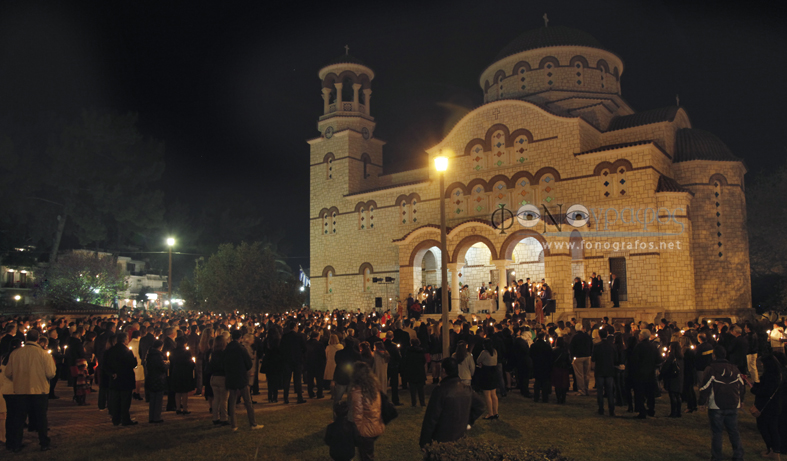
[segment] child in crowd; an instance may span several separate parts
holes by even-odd
[[[355,446],[354,437],[355,429],[352,424],[347,420],[348,410],[348,405],[346,401],[340,401],[334,407],[334,422],[327,426],[324,441],[330,448],[329,454],[334,461],[351,461],[355,456]]]

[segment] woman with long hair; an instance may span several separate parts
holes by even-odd
[[[615,353],[614,358],[614,365],[615,369],[614,374],[614,383],[615,405],[618,406],[628,405],[632,395],[625,393],[626,350],[623,335],[621,332],[615,332],[613,340],[613,345]]]
[[[333,377],[336,365],[335,358],[336,352],[343,349],[344,347],[341,343],[337,334],[331,334],[330,337],[328,346],[326,348],[326,366],[323,378],[327,385],[323,387],[331,390]]]
[[[207,363],[211,342],[213,338],[213,329],[210,327],[206,327],[202,332],[196,351],[192,351],[196,356],[196,370],[199,370],[198,377],[196,384],[196,395],[203,394],[203,389],[205,387],[205,370]],[[211,400],[213,395],[211,389]],[[207,394],[204,398],[208,399]],[[206,389],[204,393],[208,392]]]
[[[370,344],[366,341],[360,342],[360,347],[361,361],[367,364],[370,368],[374,368],[374,357]]]
[[[472,380],[476,367],[473,356],[469,353],[467,344],[464,340],[457,343],[457,348],[453,356],[456,360],[458,365],[459,377],[463,384],[471,387]]]
[[[679,342],[672,342],[669,346],[667,359],[662,366],[661,371],[661,376],[664,381],[664,389],[668,392],[671,406],[671,411],[669,417],[676,418],[681,417],[681,394],[683,390],[684,382],[684,363],[682,351]]]
[[[487,420],[499,418],[498,409],[498,398],[495,391],[498,387],[498,377],[497,368],[498,356],[491,339],[487,338],[483,340],[483,349],[478,358],[477,364],[480,369],[479,386],[483,392],[487,407],[487,415],[483,418]]]
[[[381,412],[382,404],[380,395],[381,387],[370,367],[362,362],[355,362],[353,369],[353,375],[350,383],[349,404],[350,420],[354,422],[358,431],[356,443],[362,461],[374,460],[374,445],[376,440],[385,430]]]
[[[284,359],[281,350],[281,334],[277,325],[270,328],[263,344],[263,357],[262,368],[266,376],[268,391],[268,402],[273,403],[278,402],[278,390],[283,388],[282,378],[283,374]]]

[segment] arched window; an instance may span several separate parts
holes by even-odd
[[[334,274],[332,270],[329,270],[326,275],[326,294],[332,294],[333,292],[333,278]]]
[[[529,154],[528,150],[529,150],[528,140],[526,136],[522,135],[517,137],[514,141],[513,146],[513,163],[521,165],[529,160]]]
[[[624,197],[629,189],[627,182],[627,169],[623,166],[618,166],[616,172],[615,182],[617,197]]]
[[[352,103],[354,100],[353,81],[349,77],[345,77],[342,82],[342,99],[343,103]]]
[[[501,181],[496,183],[493,187],[493,194],[495,206],[495,210],[499,208],[503,205],[507,208],[511,209],[509,202],[509,194],[507,189],[507,185]]]
[[[337,217],[338,213],[334,210],[331,215],[332,227],[331,225],[332,231],[331,233],[335,235],[337,231]]]
[[[514,202],[516,208],[533,203],[533,194],[531,190],[531,186],[529,180],[524,178],[519,178],[515,186]]]
[[[417,199],[413,198],[411,204],[411,210],[412,222],[417,222]]]
[[[541,194],[542,199],[542,203],[549,205],[556,199],[556,187],[555,189],[556,183],[554,176],[549,174],[543,176],[540,180],[540,186],[539,190]]]
[[[724,244],[723,241],[724,233],[722,216],[723,218],[723,183],[717,178],[713,178],[712,181],[713,188],[714,212],[714,216],[716,219],[716,233],[717,241],[716,246],[718,250],[717,256],[722,259],[724,254],[723,248]]]
[[[358,228],[361,230],[367,229],[368,225],[367,215],[365,207],[361,207],[359,210],[358,215],[359,220],[358,224]]]
[[[361,155],[361,159],[363,163],[363,179],[369,178],[370,174],[368,168],[368,166],[371,162],[370,156],[365,153]]]
[[[487,195],[483,186],[478,185],[473,188],[471,194],[470,205],[473,211],[473,215],[484,214],[488,211],[488,202]]]
[[[450,205],[453,209],[456,216],[462,216],[466,215],[466,203],[461,188],[457,188],[451,193],[450,200]]]
[[[374,220],[374,214],[375,208],[374,204],[369,206],[368,215],[368,228],[370,229],[374,229],[375,225]]]
[[[332,178],[333,170],[332,172],[333,165],[332,165],[335,158],[332,152],[325,155],[324,161],[326,170],[326,179],[330,180]]]
[[[605,198],[610,198],[614,197],[614,190],[615,188],[613,183],[614,179],[609,170],[610,169],[603,169],[599,177],[601,194]]]
[[[329,218],[329,213],[327,212],[323,212],[322,217],[321,215],[323,226],[323,235],[327,235],[330,233]]]
[[[370,292],[372,287],[371,272],[372,271],[368,268],[364,268],[362,278],[363,276],[363,291],[366,292]]]
[[[409,205],[407,200],[403,199],[400,204],[400,208],[402,217],[402,223],[405,224],[408,222],[409,214]]]

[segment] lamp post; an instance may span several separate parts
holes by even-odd
[[[166,241],[168,246],[169,260],[169,264],[168,287],[168,302],[171,310],[172,308],[172,303],[171,299],[172,289],[172,248],[175,243],[175,238],[169,237]]]
[[[441,289],[442,319],[443,326],[442,333],[443,356],[448,358],[450,351],[450,333],[448,312],[449,306],[448,298],[447,267],[447,242],[445,202],[444,196],[445,192],[444,176],[448,166],[448,157],[442,155],[435,158],[435,167],[439,175],[440,226],[441,236],[441,271],[442,285]]]

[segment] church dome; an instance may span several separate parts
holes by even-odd
[[[494,60],[495,62],[520,52],[541,48],[556,46],[583,46],[602,49],[605,49],[599,41],[589,34],[580,30],[564,26],[551,26],[527,31],[516,38],[503,48],[497,55]]]
[[[702,130],[690,128],[684,128],[677,131],[674,163],[696,160],[725,161],[740,161],[720,139],[712,133]]]
[[[359,59],[351,55],[347,54],[343,54],[333,59],[326,63],[324,67],[325,67],[337,64],[355,64],[364,66],[369,67]]]

